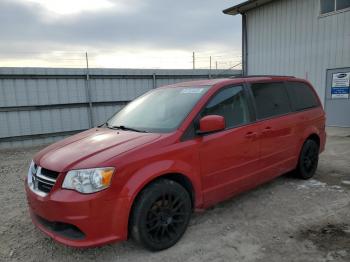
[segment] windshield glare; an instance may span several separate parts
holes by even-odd
[[[177,87],[161,88],[153,90],[145,94],[134,100],[127,105],[120,111],[113,116],[107,123],[109,127],[115,127],[122,126],[148,132],[170,132],[178,128],[178,127],[190,112],[201,97],[206,93],[210,86],[201,86],[199,87]]]

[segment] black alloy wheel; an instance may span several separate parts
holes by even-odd
[[[316,141],[309,139],[304,144],[301,151],[299,158],[298,166],[296,170],[299,177],[303,179],[308,179],[314,176],[315,173],[318,165],[319,153],[319,146],[316,142]]]
[[[153,183],[144,189],[137,198],[133,211],[131,225],[131,233],[134,239],[148,249],[155,251],[165,249],[174,245],[181,237],[184,233],[189,222],[192,210],[191,201],[189,194],[184,187],[174,181],[163,179]]]

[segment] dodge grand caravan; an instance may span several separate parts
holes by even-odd
[[[290,171],[303,179],[312,178],[317,167],[319,153],[324,150],[326,136],[325,131],[325,114],[314,90],[307,81],[292,77],[256,76],[252,77],[209,80],[180,83],[155,89],[134,100],[113,116],[103,125],[78,134],[51,145],[35,155],[29,169],[25,184],[30,214],[35,225],[45,233],[57,241],[73,247],[90,247],[127,239],[129,235],[149,250],[162,250],[175,244],[184,233],[188,225],[192,211],[199,211]]]

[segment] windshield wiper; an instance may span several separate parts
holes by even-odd
[[[113,129],[125,130],[130,131],[139,132],[146,133],[148,132],[144,130],[134,129],[136,128],[127,127],[123,125],[117,126],[110,126],[107,121],[106,125],[108,128]]]

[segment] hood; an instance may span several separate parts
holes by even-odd
[[[78,168],[84,168],[99,167],[104,161],[140,146],[155,140],[160,137],[160,134],[145,133],[141,133],[129,131],[115,130],[104,128],[95,128],[75,135],[53,144],[44,149],[35,155],[34,159],[35,163],[45,168],[59,172],[63,172],[67,170],[78,166]],[[81,167],[81,162],[86,163]]]

